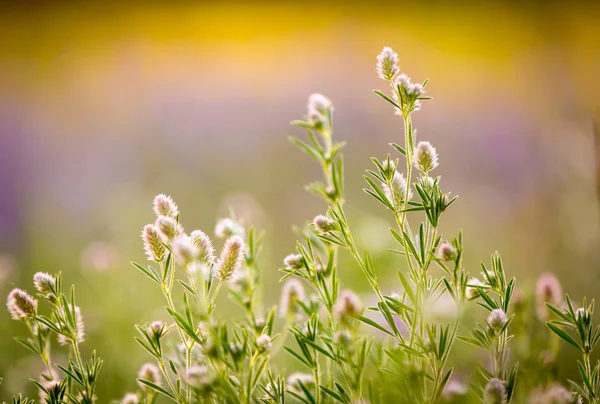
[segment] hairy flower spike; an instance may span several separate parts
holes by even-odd
[[[43,272],[39,272],[34,275],[33,279],[34,285],[37,291],[41,294],[49,298],[55,296],[56,292],[56,279],[52,275]]]
[[[420,141],[417,145],[414,151],[413,161],[415,166],[420,170],[424,172],[428,172],[434,169],[439,165],[438,160],[438,156],[435,148],[431,144],[430,142],[424,141]]]
[[[386,184],[382,184],[382,188],[385,194],[390,202],[396,209],[400,209],[402,204],[406,198],[407,189],[408,185],[404,175],[396,171],[394,174],[391,184],[391,187]],[[408,188],[408,200],[412,199],[412,191]]]
[[[7,307],[12,319],[17,320],[30,318],[35,316],[37,312],[37,300],[35,299],[23,290],[18,288],[12,290],[8,296],[7,301]]]
[[[172,244],[173,253],[179,262],[186,267],[193,262],[198,259],[199,255],[199,250],[197,245],[193,243],[191,238],[183,233],[175,238]]]
[[[244,260],[244,249],[245,247],[244,242],[240,236],[231,236],[226,242],[224,246],[219,259],[216,264],[216,275],[224,281],[230,280],[235,272],[241,270]]]
[[[83,319],[80,308],[76,306],[75,309],[75,314],[76,330],[75,330],[77,342],[79,343],[84,341],[85,337],[85,329]],[[73,339],[69,336],[64,334],[59,334],[57,338],[60,345],[66,345],[71,343]],[[70,306],[67,310],[71,310]],[[66,317],[66,314],[62,314]]]
[[[199,252],[199,261],[213,267],[215,260],[215,250],[213,246],[212,242],[210,238],[207,234],[200,230],[194,230],[190,236],[193,243],[198,246]]]
[[[138,378],[149,381],[157,385],[161,385],[162,381],[161,373],[156,365],[150,363],[143,364],[138,373]],[[145,390],[149,392],[154,391],[144,384],[139,383],[140,387]]]
[[[183,233],[183,229],[177,221],[171,217],[167,216],[161,216],[157,218],[155,223],[155,227],[160,235],[164,241],[169,241],[173,239],[182,233]]]
[[[164,260],[166,254],[166,250],[161,239],[161,237],[155,226],[153,224],[149,224],[143,227],[142,233],[142,237],[144,248],[145,253],[147,257],[150,261],[160,262]]]
[[[159,194],[154,198],[153,205],[153,210],[157,217],[164,216],[170,217],[176,219],[179,214],[179,210],[177,206],[171,197],[164,194]]]
[[[484,404],[504,404],[506,396],[506,383],[500,379],[496,378],[491,378],[487,384],[484,390]]]
[[[457,255],[457,251],[455,247],[450,244],[446,242],[442,242],[439,246],[436,253],[436,257],[441,260],[444,261],[453,261],[456,259]]]
[[[305,293],[304,288],[302,284],[298,279],[290,278],[284,283],[282,288],[280,301],[279,308],[279,312],[280,316],[284,318],[293,313],[294,307],[296,301],[303,301],[305,298]]]
[[[329,232],[335,230],[336,228],[336,222],[327,216],[323,215],[319,215],[314,218],[313,223],[313,224],[317,230],[323,233]]]
[[[214,231],[216,236],[221,239],[226,239],[232,236],[236,235],[242,237],[245,235],[245,230],[241,224],[235,220],[231,218],[221,218],[217,223]]]
[[[503,327],[507,321],[507,317],[505,313],[502,309],[495,309],[490,312],[490,313],[487,319],[487,323],[492,329],[497,330]]]
[[[398,56],[396,52],[394,52],[392,48],[388,47],[384,47],[381,53],[377,57],[377,72],[380,78],[384,80],[391,80],[398,74],[400,70],[397,65],[398,61]]]

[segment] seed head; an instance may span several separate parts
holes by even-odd
[[[562,288],[559,281],[555,275],[549,272],[547,272],[540,275],[536,283],[536,312],[539,319],[545,322],[549,317],[549,310],[546,305],[546,302],[554,306],[560,306],[563,299],[563,295]]]
[[[224,281],[230,280],[233,274],[241,269],[245,258],[244,248],[245,248],[244,242],[241,237],[234,235],[227,240],[224,246],[219,259],[216,264],[216,275]]]
[[[177,221],[171,217],[167,216],[161,216],[157,218],[154,226],[164,241],[169,241],[173,239],[182,233],[183,233],[183,229]]]
[[[127,393],[123,398],[121,401],[122,404],[139,404],[140,402],[138,395],[134,393]]]
[[[191,237],[192,243],[198,246],[199,252],[199,261],[213,267],[215,260],[215,250],[213,246],[212,242],[210,238],[207,234],[200,230],[196,230],[191,233]]]
[[[362,303],[359,298],[355,293],[350,290],[344,290],[341,294],[338,301],[335,306],[335,312],[338,318],[343,321],[347,321],[351,318],[357,317],[362,313],[363,309]]]
[[[75,330],[77,342],[83,342],[85,338],[85,331],[83,319],[80,308],[76,306],[75,309],[75,314],[76,330]],[[60,345],[64,345],[71,344],[72,340],[71,336],[63,334],[59,334],[57,338]],[[66,319],[66,314],[63,313],[63,315]],[[68,310],[71,310],[71,306],[69,306]]]
[[[506,383],[500,379],[496,378],[489,379],[489,381],[484,390],[484,403],[489,404],[504,404],[506,396]]]
[[[302,256],[303,255],[297,254],[290,254],[284,258],[283,262],[287,269],[291,270],[298,269],[303,267],[304,263]]]
[[[172,244],[173,253],[179,262],[186,267],[190,264],[198,259],[199,255],[199,249],[197,245],[193,243],[191,238],[185,234],[181,234],[175,238]]]
[[[380,78],[384,80],[391,80],[398,74],[400,70],[397,65],[398,61],[398,56],[396,52],[394,52],[392,48],[388,47],[384,47],[380,54],[377,57],[377,72]]]
[[[294,310],[294,306],[296,301],[304,301],[305,297],[305,293],[304,288],[302,284],[298,279],[290,278],[284,283],[282,288],[280,301],[279,308],[279,312],[280,316],[284,318],[291,314]]]
[[[256,339],[257,346],[259,351],[262,352],[266,351],[270,349],[272,345],[272,341],[270,336],[266,334],[260,334]]]
[[[329,232],[335,230],[336,228],[336,222],[327,216],[323,215],[317,215],[313,220],[313,224],[317,230],[323,233]]]
[[[143,227],[142,233],[142,237],[144,248],[145,253],[149,261],[161,262],[165,259],[166,251],[160,236],[156,228],[153,224],[149,224]]]
[[[407,194],[407,182],[403,174],[402,174],[397,171],[394,174],[391,184],[391,187],[386,184],[382,184],[382,188],[386,196],[390,202],[396,209],[400,208],[402,203],[405,201]],[[412,192],[409,187],[408,192],[408,200],[412,199]]]
[[[440,244],[436,253],[437,258],[443,261],[453,261],[456,259],[457,255],[457,251],[455,247],[450,244],[446,242],[444,242]]]
[[[154,198],[153,205],[153,210],[157,217],[164,216],[170,217],[176,219],[179,214],[179,210],[177,206],[171,197],[164,194],[159,194]]]
[[[226,239],[232,236],[236,235],[242,237],[245,235],[245,230],[241,224],[235,220],[231,218],[221,218],[217,223],[215,227],[215,234],[218,238],[222,239]]]
[[[162,379],[161,374],[157,366],[151,363],[143,364],[138,373],[138,378],[149,381],[157,385],[161,385]],[[153,391],[146,384],[139,383],[140,387],[148,392]]]
[[[42,294],[49,298],[50,298],[56,295],[56,279],[52,275],[43,272],[39,272],[34,275],[33,279],[34,285],[37,291]]]
[[[424,172],[428,172],[434,169],[439,165],[438,160],[438,156],[435,148],[431,144],[430,142],[424,141],[420,141],[417,145],[414,151],[413,161],[415,166],[420,170]]]
[[[495,309],[490,312],[490,313],[487,319],[487,323],[492,329],[497,330],[503,327],[507,321],[507,317],[505,312],[501,309]]]
[[[17,320],[30,318],[36,315],[37,311],[37,300],[35,299],[23,290],[18,288],[12,290],[9,294],[7,300],[7,307],[12,319]]]

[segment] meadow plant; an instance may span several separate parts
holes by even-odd
[[[306,130],[306,141],[292,137],[291,141],[320,165],[324,179],[307,185],[307,190],[324,201],[323,211],[299,231],[295,250],[282,254],[282,286],[278,306],[266,305],[262,279],[275,274],[273,268],[262,270],[258,264],[264,236],[232,215],[217,220],[212,236],[203,230],[185,231],[180,210],[172,197],[157,194],[140,238],[149,264],[131,263],[161,292],[169,320],[136,325],[136,340],[148,356],[137,372],[137,391],[115,392],[122,404],[169,402],[182,404],[209,403],[386,403],[482,402],[492,404],[519,402],[543,403],[600,402],[600,364],[592,364],[591,353],[600,338],[599,328],[592,326],[593,302],[576,309],[567,295],[563,304],[561,284],[551,273],[541,276],[536,287],[534,304],[517,288],[515,279],[507,277],[499,253],[492,254],[490,266],[481,263],[481,273],[472,277],[464,267],[463,234],[443,235],[440,230],[441,219],[458,198],[442,188],[441,177],[434,174],[442,161],[431,142],[418,139],[412,116],[431,98],[425,95],[428,81],[416,82],[400,70],[398,54],[386,46],[377,58],[376,72],[388,89],[374,92],[400,117],[405,134],[386,157],[371,159],[373,166],[365,172],[366,192],[389,216],[396,282],[390,282],[390,268],[378,268],[372,254],[357,244],[346,208],[342,143],[333,137],[333,102],[319,93],[309,96],[306,118],[291,123]],[[30,336],[16,340],[39,357],[46,369],[34,383],[40,392],[40,402],[56,404],[107,402],[96,397],[95,388],[102,362],[93,351],[86,363],[80,349],[85,337],[82,310],[76,305],[74,287],[67,296],[62,291],[60,274],[37,273],[34,277],[35,297],[18,288],[9,293],[6,305],[12,318],[23,323]],[[582,358],[578,365],[581,381],[561,386],[554,364],[560,349],[560,339],[580,350]],[[343,286],[339,267],[342,254],[355,263],[353,269],[364,278],[375,300]],[[456,344],[469,344],[478,348],[476,355],[484,358],[481,366],[471,374],[453,370],[461,367],[461,358],[452,357]],[[533,317],[539,323],[546,322],[547,345],[532,341],[528,331]],[[240,307],[238,318],[216,310],[223,293]],[[529,370],[542,356],[550,371],[525,372],[520,389],[518,382],[519,360]],[[69,357],[65,364],[52,361],[51,344],[68,345]],[[451,309],[452,315],[441,321],[430,313],[437,303]],[[13,403],[33,403],[20,395],[13,398]],[[275,356],[283,358],[285,366],[272,360]]]

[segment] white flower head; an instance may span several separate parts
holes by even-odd
[[[390,202],[396,209],[400,208],[401,204],[406,201],[404,199],[411,200],[413,195],[412,192],[408,186],[406,179],[402,173],[395,171],[393,178],[391,182],[391,187],[384,183],[382,184],[382,188],[386,196]]]
[[[173,240],[172,245],[173,252],[175,256],[180,263],[186,267],[198,259],[200,254],[199,249],[197,244],[193,243],[191,238],[185,234],[181,234]]]
[[[398,61],[398,55],[392,48],[388,47],[384,47],[380,54],[377,57],[377,73],[381,79],[386,80],[391,80],[398,74],[400,70],[397,65]]]
[[[497,330],[501,328],[505,325],[508,320],[505,312],[501,309],[495,309],[490,312],[490,313],[487,319],[487,322],[489,326],[493,329]]]
[[[162,378],[161,373],[156,365],[148,363],[143,364],[138,373],[138,378],[141,379],[146,380],[160,386],[162,382]],[[149,392],[154,391],[146,385],[142,383],[139,383],[140,387],[145,390]]]
[[[238,221],[232,218],[221,218],[217,223],[214,231],[216,236],[221,239],[227,239],[227,238],[235,235],[239,236],[243,238],[245,234],[245,230]]]
[[[179,210],[177,206],[171,197],[164,194],[159,194],[154,198],[153,203],[153,210],[157,217],[163,216],[167,216],[176,219],[179,214]]]
[[[143,228],[141,236],[143,241],[144,249],[146,255],[148,260],[152,261],[159,262],[163,261],[166,255],[166,250],[161,237],[156,227],[152,224],[148,224]]]
[[[420,141],[417,145],[414,151],[413,160],[415,167],[424,172],[428,172],[434,169],[439,165],[438,161],[438,157],[436,149],[432,146],[430,142],[426,141]]]
[[[21,319],[26,319],[35,316],[37,312],[37,300],[21,289],[15,288],[9,294],[7,300],[7,307],[12,319],[18,320]]]
[[[224,281],[228,281],[232,278],[233,274],[241,269],[243,265],[245,257],[245,244],[241,237],[234,235],[226,241],[219,258],[215,266],[215,272],[218,277]]]
[[[183,233],[183,229],[181,225],[173,218],[169,216],[159,216],[156,220],[154,225],[159,234],[164,241],[170,241],[179,235]]]

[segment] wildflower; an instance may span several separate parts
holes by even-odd
[[[121,401],[122,404],[139,404],[140,402],[138,395],[134,393],[127,393],[123,398]]]
[[[417,98],[421,96],[424,92],[424,90],[423,86],[419,83],[411,83],[407,88],[407,94],[413,97]]]
[[[321,128],[328,119],[328,117],[332,109],[332,104],[330,100],[324,96],[320,94],[312,94],[308,100],[308,113],[307,120],[317,128]]]
[[[337,331],[334,336],[334,342],[338,345],[342,346],[343,347],[347,347],[352,341],[352,336],[348,330],[343,329],[338,331]]]
[[[554,274],[547,272],[541,274],[538,278],[536,284],[536,314],[541,321],[546,321],[549,317],[549,310],[546,305],[548,303],[554,306],[560,306],[563,298],[562,288],[558,279]]]
[[[198,246],[199,254],[198,259],[202,262],[212,266],[215,260],[215,250],[213,246],[212,242],[210,238],[207,234],[200,230],[194,230],[190,236],[193,243]]]
[[[344,290],[341,294],[339,299],[335,307],[335,312],[339,319],[346,322],[349,318],[353,318],[358,316],[362,313],[363,309],[362,303],[356,294],[350,290]]]
[[[262,352],[266,351],[270,349],[272,345],[272,341],[270,336],[266,334],[260,334],[256,339],[257,346],[259,351]]]
[[[457,255],[457,251],[455,247],[450,244],[446,242],[442,242],[439,246],[436,253],[437,258],[443,261],[453,261],[456,259]]]
[[[175,256],[181,264],[186,267],[197,259],[199,255],[199,250],[196,244],[194,244],[189,236],[182,234],[175,238],[172,244],[173,252]]]
[[[396,109],[396,115],[403,115],[403,111],[408,112],[416,111],[420,110],[421,102],[418,98],[424,93],[424,89],[422,85],[417,83],[411,83],[411,79],[405,74],[399,74],[394,79],[394,90],[392,94],[394,101],[401,107]]]
[[[183,229],[177,221],[171,217],[167,216],[161,216],[157,218],[155,223],[155,227],[158,232],[164,241],[169,241],[173,239],[177,236],[183,233]]]
[[[290,254],[284,258],[283,262],[287,269],[292,270],[302,268],[304,264],[304,261],[301,254]]]
[[[383,171],[386,176],[386,178],[391,176],[395,171],[397,166],[397,161],[395,160],[390,160],[389,158],[382,161],[381,164]]]
[[[7,301],[7,307],[12,319],[17,320],[30,318],[35,316],[37,312],[37,300],[35,299],[23,290],[18,288],[12,290],[8,296]]]
[[[294,305],[296,301],[303,301],[305,298],[305,292],[301,282],[298,279],[290,278],[284,283],[282,288],[280,301],[279,308],[279,313],[281,317],[286,317],[293,312]]]
[[[143,364],[138,373],[138,379],[146,380],[153,383],[157,385],[161,385],[162,381],[161,374],[157,366],[151,363]],[[153,390],[143,383],[139,383],[140,387],[147,390],[149,392]]]
[[[194,365],[186,370],[186,379],[188,384],[194,389],[200,391],[204,391],[210,388],[214,380],[214,377],[206,366]]]
[[[470,279],[466,288],[466,295],[467,299],[474,299],[474,298],[479,296],[478,289],[478,287],[485,286],[483,282],[482,282],[477,278],[472,278]]]
[[[502,309],[495,309],[490,312],[490,313],[487,319],[487,323],[492,329],[497,330],[503,327],[507,321],[507,317],[505,313]]]
[[[155,321],[150,324],[148,331],[157,338],[159,339],[166,334],[169,330],[163,322],[159,321]]]
[[[384,47],[381,53],[377,57],[377,72],[380,78],[384,80],[391,80],[398,74],[400,70],[397,65],[398,61],[398,56],[396,52],[394,52],[392,48],[388,47]]]
[[[244,242],[241,237],[234,235],[227,240],[224,246],[219,259],[217,262],[215,271],[218,277],[224,281],[230,280],[233,274],[241,269],[244,261]]]
[[[164,194],[159,194],[154,198],[153,203],[153,210],[157,217],[164,216],[170,217],[174,219],[178,217],[179,213],[179,209],[171,197]]]
[[[46,375],[44,373],[40,379],[40,385],[44,388],[39,390],[40,402],[47,403],[53,403],[55,400],[50,401],[50,397],[63,398],[65,393],[65,389],[66,385],[63,385],[60,380],[46,379]]]
[[[226,239],[232,236],[236,235],[244,238],[245,230],[235,219],[229,218],[221,218],[217,223],[214,231],[216,236],[221,239]]]
[[[402,203],[412,198],[412,191],[408,188],[407,182],[403,174],[396,171],[391,182],[391,187],[386,184],[382,184],[382,188],[386,196],[390,202],[396,209],[400,209]]]
[[[336,222],[330,218],[324,215],[317,215],[313,220],[313,224],[317,230],[323,233],[329,232],[335,230],[336,228]]]
[[[452,378],[448,382],[445,386],[442,393],[442,397],[447,400],[452,400],[458,396],[462,396],[468,394],[468,387],[462,382],[456,379]]]
[[[287,381],[289,386],[289,389],[293,392],[297,394],[302,394],[303,390],[301,386],[302,385],[309,390],[314,384],[314,379],[312,374],[296,372],[289,376]]]
[[[415,167],[416,167],[423,172],[428,172],[434,169],[439,165],[438,160],[438,156],[435,148],[427,141],[420,141],[417,145],[414,151],[413,160]]]
[[[49,298],[55,296],[56,292],[56,280],[52,275],[43,272],[39,272],[34,275],[33,279],[34,285],[37,291],[45,296]]]
[[[142,234],[142,238],[144,246],[145,253],[147,257],[150,261],[160,262],[164,260],[166,253],[165,247],[162,242],[161,237],[158,232],[156,227],[152,224],[149,224],[143,227]]]
[[[77,342],[83,342],[85,335],[85,331],[83,319],[80,308],[76,306],[75,309],[75,320],[76,324],[75,335]],[[72,336],[60,333],[57,338],[58,342],[62,345],[66,345],[72,342]],[[71,306],[69,304],[68,310],[71,310]],[[63,313],[63,317],[64,315],[66,319],[66,314]]]
[[[484,403],[489,404],[504,404],[506,395],[506,386],[505,382],[497,378],[491,378],[486,386],[484,390]]]

